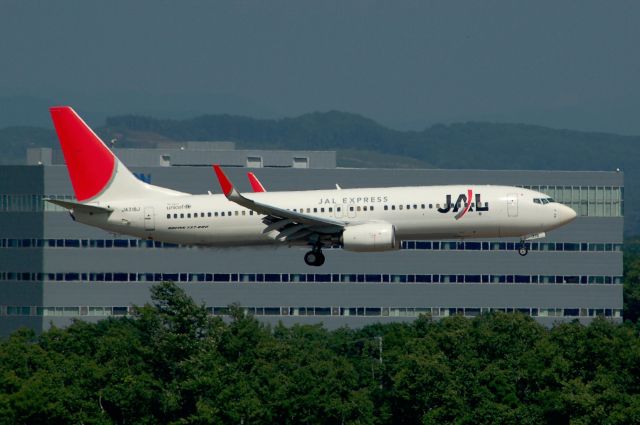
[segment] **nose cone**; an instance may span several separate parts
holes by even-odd
[[[577,214],[576,213],[573,209],[569,207],[564,205],[560,205],[558,208],[558,217],[562,224],[566,224],[572,221],[576,218]]]

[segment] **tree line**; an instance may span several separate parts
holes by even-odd
[[[111,318],[95,323],[78,321],[64,329],[53,328],[38,336],[23,329],[0,343],[0,424],[69,423],[96,424],[193,424],[226,423],[339,424],[494,424],[585,423],[624,424],[640,422],[640,328],[631,322],[616,324],[598,318],[586,327],[576,322],[559,324],[549,329],[520,314],[489,313],[472,319],[457,316],[436,320],[424,316],[411,323],[374,324],[358,329],[342,328],[330,331],[319,325],[268,326],[247,315],[238,306],[231,306],[229,321],[209,315],[205,307],[192,301],[177,284],[166,282],[152,287],[152,303],[138,308],[132,317]]]

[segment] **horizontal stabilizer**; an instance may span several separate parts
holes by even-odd
[[[113,209],[105,207],[79,203],[77,202],[68,201],[53,199],[45,199],[46,201],[72,211],[81,212],[91,213],[96,214],[107,214],[112,213]]]

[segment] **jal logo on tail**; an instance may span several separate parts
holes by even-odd
[[[457,214],[453,217],[457,220],[461,219],[468,211],[474,211],[474,207],[472,206],[473,194],[472,189],[468,189],[467,193],[460,194],[454,203],[452,203],[452,195],[447,193],[444,206],[437,209],[439,213],[447,213],[452,212]],[[482,207],[481,194],[477,193],[475,196],[475,210],[480,212],[489,210],[489,206],[487,202]]]

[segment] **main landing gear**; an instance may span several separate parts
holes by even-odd
[[[325,261],[325,257],[321,251],[321,248],[317,246],[312,250],[306,253],[304,257],[305,263],[310,266],[322,266]]]
[[[529,249],[528,245],[525,240],[521,240],[520,243],[518,250],[519,255],[524,256],[528,255]]]

